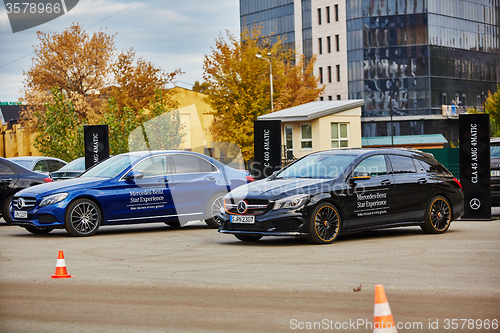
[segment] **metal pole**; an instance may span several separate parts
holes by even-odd
[[[271,98],[271,111],[274,112],[273,94],[273,79],[272,68],[272,64],[269,58],[270,70],[270,80]]]

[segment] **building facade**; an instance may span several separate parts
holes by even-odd
[[[458,146],[458,114],[468,107],[482,107],[488,92],[496,92],[496,85],[500,80],[500,0],[294,0],[240,0],[240,13],[242,29],[252,24],[261,24],[265,35],[275,34],[286,37],[290,47],[294,48],[297,54],[316,55],[315,73],[326,88],[321,100],[349,99],[365,99],[362,115],[362,137],[410,135],[443,134],[449,142]]]

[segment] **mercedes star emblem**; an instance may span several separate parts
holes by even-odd
[[[247,203],[244,201],[242,200],[238,202],[237,206],[237,210],[239,214],[244,214],[247,210]]]
[[[481,204],[480,200],[478,198],[475,198],[471,199],[470,203],[470,207],[474,210],[476,210],[480,208]]]
[[[24,199],[23,198],[19,198],[17,203],[17,207],[20,209],[22,209],[24,207],[25,203]]]

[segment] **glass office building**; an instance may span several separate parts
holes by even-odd
[[[291,47],[295,47],[296,29],[301,28],[300,48],[295,50],[306,55],[319,54],[315,73],[321,73],[331,65],[325,64],[320,53],[327,53],[321,47],[321,41],[330,40],[330,36],[346,40],[347,61],[336,60],[331,63],[332,69],[347,67],[347,81],[339,83],[345,84],[349,99],[365,99],[362,120],[362,135],[366,137],[400,135],[443,134],[448,141],[458,145],[458,112],[468,107],[482,107],[489,90],[495,92],[500,79],[500,0],[275,0],[240,0],[240,6],[242,25],[260,23],[264,26],[264,34],[286,35]],[[321,13],[336,7],[345,8],[345,12],[339,15],[346,28],[344,37],[337,26],[331,26],[332,32],[325,32],[325,24],[321,25]],[[332,52],[331,56],[341,59],[343,55]],[[454,102],[458,108],[449,108]],[[324,81],[328,88],[329,80]]]
[[[410,135],[442,133],[448,140],[457,144],[458,138],[457,115],[448,113],[453,102],[464,109],[468,107],[482,107],[488,91],[496,92],[496,84],[500,81],[499,0],[347,0],[346,5],[346,15],[348,51],[349,98],[365,98],[365,107],[363,113],[363,137],[391,135],[391,125],[386,119],[392,115],[394,135]]]

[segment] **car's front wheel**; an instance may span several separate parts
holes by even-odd
[[[221,226],[221,222],[219,216],[220,209],[223,207],[223,200],[224,194],[220,193],[213,195],[208,202],[206,210],[206,216],[205,223],[212,228],[218,228]]]
[[[52,228],[46,227],[42,227],[26,226],[25,229],[29,232],[35,234],[46,234],[52,231],[54,229]]]
[[[324,202],[316,206],[312,212],[309,221],[309,235],[307,239],[310,243],[321,244],[329,244],[336,240],[340,233],[341,223],[341,218],[337,208],[333,204]]]
[[[435,196],[429,203],[426,209],[425,214],[425,222],[421,226],[422,230],[427,233],[436,234],[444,233],[449,227],[451,222],[451,218],[452,214],[451,207],[447,199],[441,196]]]
[[[65,228],[70,235],[75,236],[90,236],[96,233],[102,222],[102,215],[99,207],[94,201],[87,199],[78,199],[71,203],[66,211],[65,222]]]

